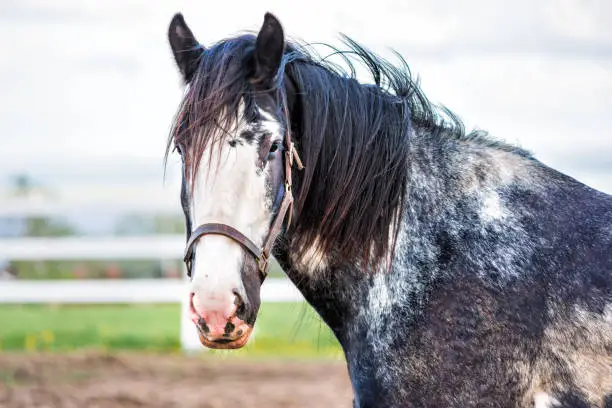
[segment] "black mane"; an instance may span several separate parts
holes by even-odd
[[[292,100],[290,117],[285,119],[291,126],[297,149],[306,167],[303,172],[296,173],[296,218],[290,246],[293,251],[299,251],[316,243],[317,248],[337,262],[354,262],[359,260],[374,265],[385,259],[394,245],[396,233],[392,228],[400,224],[405,197],[405,187],[409,180],[409,140],[413,132],[471,140],[522,154],[521,149],[491,140],[482,132],[465,133],[464,125],[450,110],[432,105],[414,80],[404,59],[397,54],[400,64],[396,66],[368,50],[348,37],[343,37],[347,50],[331,47],[330,55],[342,58],[342,64],[335,64],[317,55],[310,47],[288,41],[276,84],[279,101]],[[219,42],[205,51],[178,112],[168,145],[188,141],[198,159],[209,143],[218,143],[218,128],[226,129],[237,119],[239,100],[253,91],[248,80],[256,36],[247,34]],[[367,68],[372,80],[371,84],[358,83],[355,61]]]

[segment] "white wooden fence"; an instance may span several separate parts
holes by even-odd
[[[182,303],[181,330],[181,343],[184,350],[202,350],[195,327],[188,317],[188,281],[184,279],[85,280],[56,281],[12,280],[0,280],[0,303]],[[152,235],[154,236],[102,237],[12,238],[0,238],[0,260],[119,260],[126,259],[169,260],[182,259],[185,243],[185,235]],[[72,211],[96,211],[104,206],[97,201],[79,203],[78,208],[69,203],[13,202],[0,203],[0,216],[33,216],[66,214]],[[263,302],[302,301],[302,296],[287,278],[268,278],[263,284],[261,294]],[[115,199],[113,208],[129,211],[142,209],[148,213],[165,213],[177,211],[165,202],[150,200],[132,201],[123,208]]]

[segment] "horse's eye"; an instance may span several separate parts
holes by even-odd
[[[272,144],[270,148],[269,153],[273,153],[277,151],[278,150],[280,146],[280,142],[278,141],[277,141],[273,143]]]

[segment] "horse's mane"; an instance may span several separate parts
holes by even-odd
[[[342,64],[335,64],[317,55],[311,47],[288,41],[277,82],[277,91],[283,100],[287,99],[286,81],[291,81],[297,89],[297,102],[287,121],[293,129],[297,148],[306,167],[304,171],[295,173],[296,218],[291,249],[297,251],[314,246],[338,263],[362,261],[374,266],[391,254],[401,219],[409,176],[409,139],[414,131],[475,140],[513,151],[517,148],[493,142],[478,131],[466,135],[462,122],[448,109],[436,107],[430,103],[413,78],[405,60],[397,54],[400,64],[396,66],[347,37],[343,37],[347,50],[330,47],[332,55],[342,60]],[[219,143],[236,121],[240,100],[251,91],[248,81],[248,61],[254,50],[255,36],[247,34],[219,42],[206,50],[179,109],[168,145],[188,138],[197,159],[210,143]],[[372,79],[372,84],[359,84],[354,60],[366,67]],[[190,174],[195,174],[200,160],[196,160]],[[248,105],[245,113],[254,112]]]

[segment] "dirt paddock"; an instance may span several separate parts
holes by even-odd
[[[97,408],[108,407],[197,407],[202,408],[235,407],[245,408],[256,407],[351,407],[352,395],[345,364],[341,362],[256,361],[243,359],[173,355],[83,353],[75,354],[0,354],[0,407],[22,408],[43,407]]]

